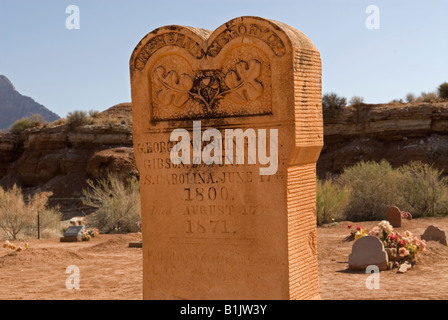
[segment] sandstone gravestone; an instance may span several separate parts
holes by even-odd
[[[401,227],[402,225],[402,218],[401,211],[398,207],[394,206],[393,206],[389,208],[388,209],[386,213],[386,219],[392,226],[393,227]]]
[[[130,60],[134,150],[140,177],[142,204],[143,272],[143,298],[148,299],[310,299],[319,297],[316,237],[315,185],[316,179],[315,166],[323,144],[323,131],[321,101],[321,64],[319,52],[305,35],[285,24],[257,17],[241,17],[231,20],[214,31],[174,25],[158,28],[145,36],[136,47]]]
[[[437,241],[445,245],[446,246],[447,244],[445,231],[444,231],[437,227],[433,225],[429,225],[431,226],[428,226],[423,235],[421,235],[421,239],[427,241]]]
[[[60,242],[74,242],[81,241],[82,237],[83,234],[85,230],[85,226],[76,226],[70,225],[72,226],[69,226],[65,232],[64,231],[63,237],[60,238]]]
[[[383,244],[379,238],[374,236],[364,236],[355,241],[352,247],[352,251],[349,257],[349,268],[355,270],[364,270],[370,265],[376,265],[382,271],[387,269],[388,265],[388,256]]]

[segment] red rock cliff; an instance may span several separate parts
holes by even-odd
[[[368,105],[364,104],[343,108],[339,114],[324,125],[324,146],[317,165],[317,172],[319,177],[324,177],[328,173],[341,173],[344,167],[353,165],[361,160],[370,160],[379,161],[384,159],[388,161],[394,166],[399,166],[414,160],[419,160],[423,162],[433,164],[448,174],[448,102],[439,102],[437,103],[391,104]]]

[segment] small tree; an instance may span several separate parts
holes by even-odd
[[[357,105],[363,103],[364,103],[364,98],[359,96],[354,96],[350,99],[349,104],[352,105]]]
[[[44,194],[38,194],[33,197],[28,197],[27,201],[25,201],[21,189],[15,185],[14,185],[12,189],[6,191],[0,187],[0,227],[6,234],[10,238],[14,240],[16,239],[18,234],[24,229],[34,224],[36,225],[38,212],[44,208],[48,200],[48,195]]]
[[[328,120],[332,118],[337,115],[337,114],[342,108],[346,106],[346,98],[344,97],[340,97],[335,93],[331,92],[333,93],[328,93],[323,95],[322,99],[322,103],[323,115],[324,120]]]
[[[448,82],[444,82],[439,86],[437,90],[440,98],[446,100],[448,100]]]

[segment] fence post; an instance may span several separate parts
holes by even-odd
[[[38,235],[38,239],[40,239],[40,212],[38,209],[37,218],[37,227]]]

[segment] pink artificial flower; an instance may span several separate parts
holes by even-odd
[[[425,250],[426,246],[426,241],[425,240],[421,240],[420,243],[420,248],[423,252]]]
[[[396,241],[397,240],[397,236],[393,234],[389,234],[388,236],[391,241]]]
[[[400,240],[398,244],[400,245],[398,246],[403,246],[404,245],[404,241],[402,240]]]
[[[399,254],[401,257],[405,257],[405,256],[409,255],[409,251],[405,248],[403,247],[399,249]]]

